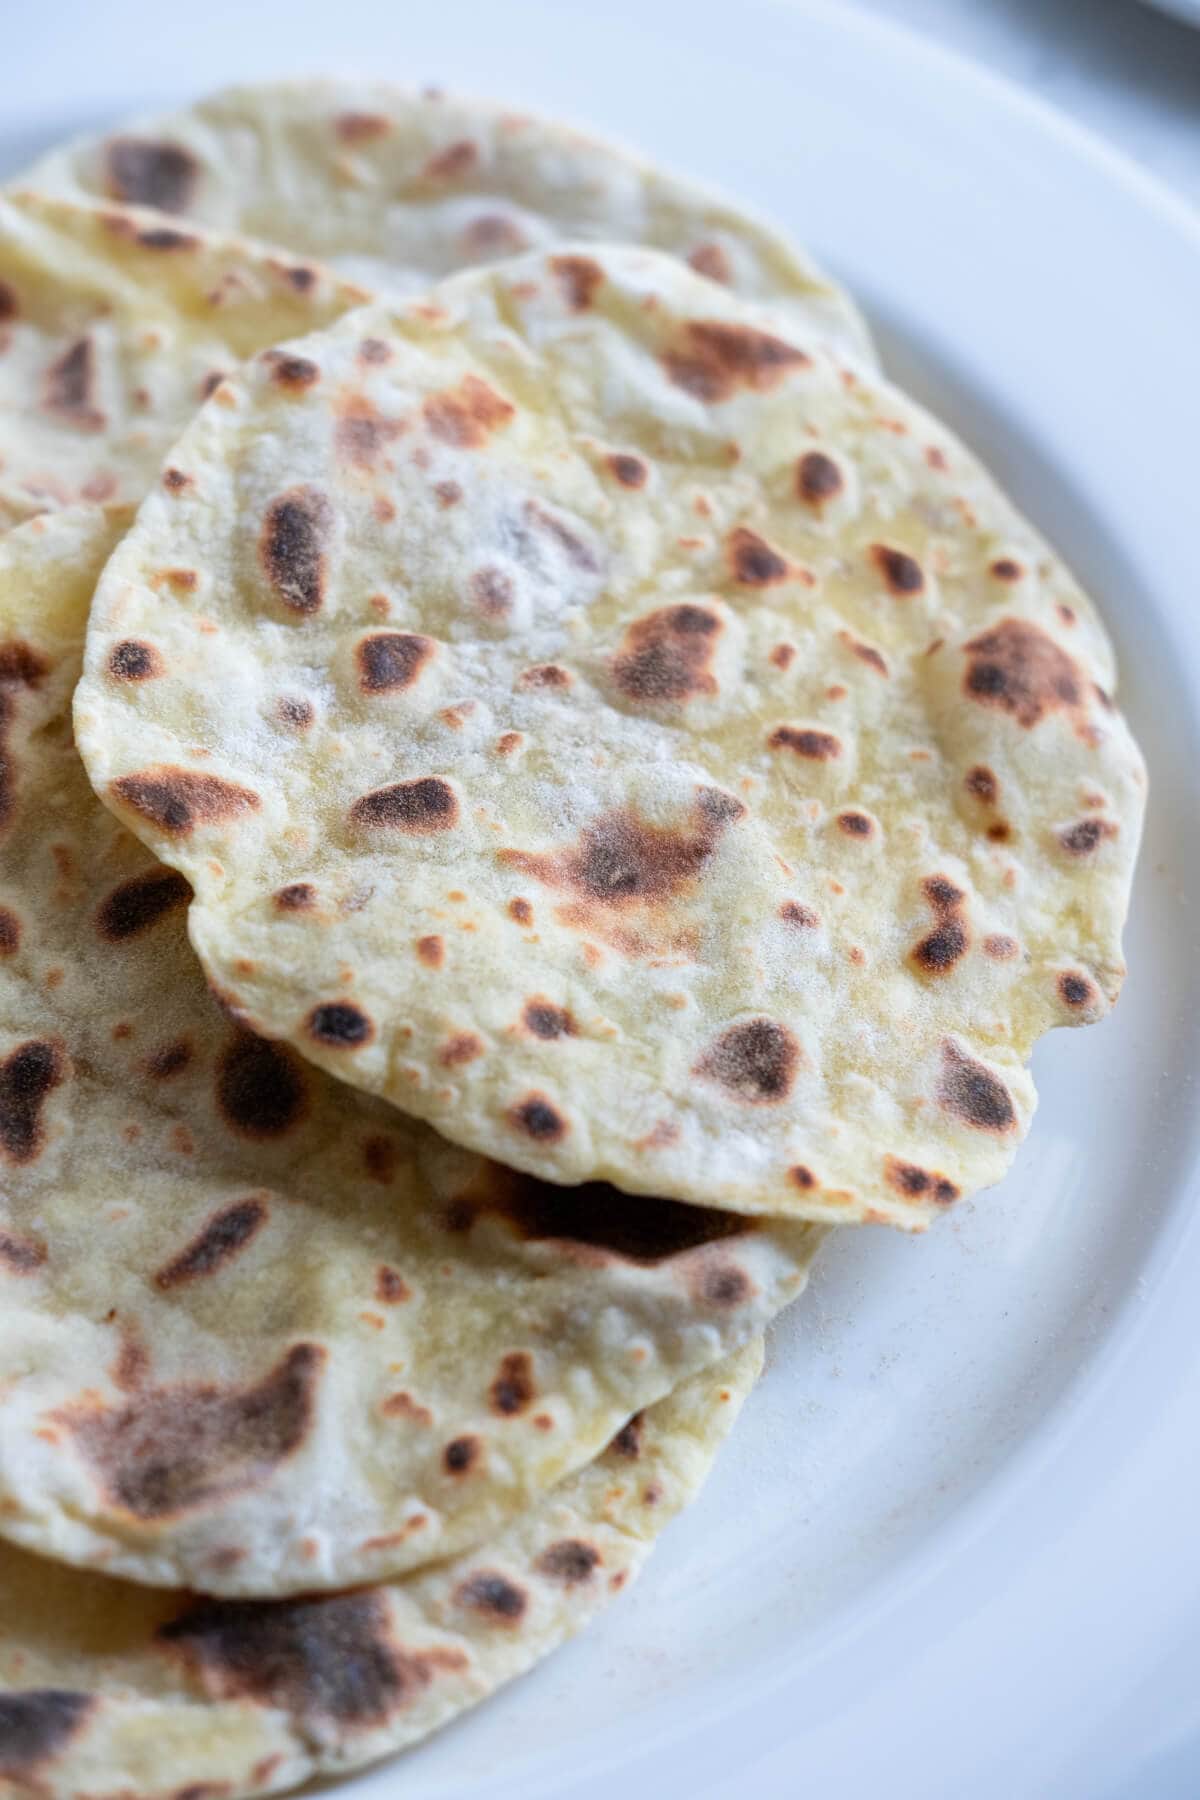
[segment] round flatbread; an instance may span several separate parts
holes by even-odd
[[[265,1596],[367,1581],[448,1555],[491,1534],[601,1449],[629,1416],[756,1332],[803,1284],[819,1232],[795,1226],[755,1231],[677,1204],[631,1208],[599,1188],[567,1192],[486,1163],[245,1032],[210,996],[184,936],[187,883],[152,859],[94,798],[70,739],[69,706],[93,581],[121,521],[79,508],[32,521],[0,539],[0,1532],[34,1550],[157,1584]],[[127,649],[116,660],[125,680],[155,679],[156,664]],[[282,904],[299,914],[309,901],[298,888]]]
[[[166,223],[155,213],[111,206],[99,207],[30,194],[0,198],[0,529],[34,514],[81,501],[119,504],[142,498],[167,448],[208,393],[240,359],[284,337],[325,324],[366,297],[361,290],[302,259]]]
[[[697,1492],[762,1363],[759,1340],[683,1385],[631,1424],[607,1451],[473,1553],[399,1580],[346,1593],[271,1602],[221,1601],[138,1587],[42,1561],[0,1545],[0,1786],[47,1800],[77,1800],[81,1794],[137,1794],[140,1800],[179,1800],[180,1794],[219,1794],[223,1800],[282,1791],[317,1775],[336,1775],[408,1746],[488,1696],[575,1632],[635,1577],[660,1531]]]
[[[562,1183],[593,1179],[736,1211],[921,1226],[960,1195],[1000,1178],[1035,1105],[1026,1059],[1042,1031],[1103,1016],[1124,975],[1120,941],[1143,809],[1144,765],[1112,698],[1114,659],[1097,616],[1066,570],[961,444],[891,385],[781,334],[779,322],[651,251],[604,249],[517,263],[459,277],[412,307],[369,309],[240,371],[173,450],[169,470],[107,568],[94,605],[76,725],[96,790],[195,890],[189,933],[208,969],[249,1024],[476,1148]],[[125,658],[145,658],[147,679],[127,679]],[[280,898],[300,884],[312,903],[295,909]]]
[[[875,357],[866,328],[851,299],[780,234],[731,203],[572,129],[485,101],[404,90],[389,83],[285,81],[232,88],[174,115],[138,121],[53,151],[23,177],[32,186],[49,191],[154,206],[165,213],[265,239],[336,265],[373,288],[413,292],[454,271],[570,240],[644,243],[667,251],[748,298],[773,301],[792,314],[793,329],[825,336],[870,361]]]

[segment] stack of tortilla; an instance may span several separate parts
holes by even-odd
[[[489,105],[359,83],[246,88],[51,154],[0,201],[0,1794],[240,1797],[279,1791],[410,1745],[535,1662],[629,1584],[659,1532],[696,1493],[761,1366],[763,1329],[801,1290],[828,1227],[881,1221],[914,1232],[1006,1170],[1035,1107],[1027,1060],[1043,1030],[1098,1019],[1113,1005],[1146,784],[1101,622],[1067,571],[959,441],[883,378],[854,304],[778,233],[721,200],[569,130]]]

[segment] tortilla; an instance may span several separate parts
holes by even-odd
[[[284,256],[231,239],[166,225],[160,215],[136,209],[91,206],[27,193],[0,198],[0,529],[40,512],[81,501],[117,505],[142,498],[167,448],[208,393],[240,359],[284,337],[325,324],[365,298],[365,292],[294,256]]]
[[[644,243],[670,252],[750,299],[772,300],[791,313],[792,329],[829,338],[857,356],[875,360],[867,329],[851,299],[784,237],[737,206],[565,126],[485,101],[409,91],[387,83],[343,80],[278,82],[229,89],[176,114],[138,121],[50,152],[23,179],[46,191],[154,206],[166,214],[265,239],[333,264],[373,289],[413,292],[457,270],[573,239]]]
[[[1026,1060],[1042,1031],[1107,1013],[1124,975],[1120,941],[1144,803],[1144,765],[1113,700],[1114,657],[1092,605],[964,447],[894,386],[783,336],[778,322],[654,252],[616,249],[531,259],[457,278],[410,308],[371,308],[244,368],[184,436],[98,587],[77,714],[81,748],[98,793],[197,890],[188,927],[201,959],[248,1024],[473,1147],[558,1182],[595,1180],[735,1211],[921,1227],[955,1200],[1004,1174],[1035,1106]],[[124,645],[154,660],[153,679],[124,678]],[[302,709],[303,729],[280,728],[280,708]],[[279,897],[300,884],[313,902],[297,910]]]
[[[91,587],[121,520],[81,508],[32,521],[0,539],[0,1530],[32,1550],[158,1584],[267,1596],[368,1581],[444,1557],[492,1534],[597,1453],[630,1416],[754,1334],[802,1285],[820,1233],[800,1227],[736,1231],[728,1218],[666,1203],[632,1210],[597,1188],[566,1192],[488,1164],[243,1031],[209,995],[184,936],[187,883],[152,860],[93,797],[70,738],[69,710]],[[150,678],[133,654],[121,661],[128,679]]]
[[[47,1563],[9,1547],[0,1547],[0,1789],[65,1800],[85,1794],[136,1794],[139,1800],[178,1800],[182,1794],[218,1794],[225,1800],[283,1790],[319,1774],[339,1774],[412,1744],[515,1677],[575,1632],[635,1577],[660,1531],[697,1492],[762,1363],[760,1339],[688,1381],[629,1426],[610,1448],[477,1551],[397,1581],[344,1593],[273,1601],[220,1601],[139,1587]]]

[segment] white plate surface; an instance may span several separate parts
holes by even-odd
[[[1147,0],[1159,10],[1167,12],[1188,23],[1200,26],[1200,0]]]
[[[1200,1140],[1200,705],[1200,227],[1086,136],[981,73],[842,5],[720,0],[507,0],[406,5],[387,0],[210,0],[194,11],[134,0],[28,7],[6,44],[0,166],[7,173],[54,136],[239,76],[348,67],[494,92],[593,124],[748,197],[807,240],[866,300],[891,368],[982,452],[1099,598],[1123,656],[1123,696],[1151,763],[1153,798],[1128,947],[1132,976],[1116,1016],[1090,1032],[1058,1033],[1036,1055],[1040,1115],[1010,1178],[921,1242],[869,1230],[835,1241],[805,1305],[775,1333],[769,1370],[702,1501],[667,1537],[640,1586],[588,1635],[423,1750],[348,1784],[355,1800],[517,1800],[835,1795],[841,1800],[1193,1800],[1200,1791],[1200,1233],[1193,1222]]]

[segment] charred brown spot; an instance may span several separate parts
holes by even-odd
[[[209,1218],[199,1232],[185,1248],[155,1273],[154,1282],[159,1289],[168,1290],[214,1274],[233,1260],[258,1235],[269,1217],[267,1204],[260,1198],[252,1196],[220,1209]]]
[[[797,928],[816,929],[820,924],[819,916],[813,909],[799,902],[791,900],[782,903],[779,909],[779,916],[784,922]]]
[[[754,328],[717,321],[690,321],[685,325],[681,342],[662,359],[670,380],[701,401],[715,403],[728,399],[740,386],[756,391],[768,391],[779,385],[793,370],[811,365],[811,358],[803,351],[776,336]]]
[[[960,906],[966,899],[966,894],[945,876],[935,875],[925,879],[922,883],[922,891],[930,906],[939,912],[952,911]]]
[[[510,917],[519,924],[526,926],[533,924],[533,909],[529,902],[523,898],[517,897],[509,902],[507,910]]]
[[[274,1601],[195,1599],[157,1632],[160,1645],[182,1659],[210,1697],[248,1700],[278,1710],[327,1734],[331,1724],[341,1732],[377,1730],[414,1702],[440,1672],[460,1672],[468,1662],[463,1651],[440,1647],[421,1652],[404,1652],[391,1639],[389,1607],[383,1594],[368,1590]]]
[[[473,263],[514,255],[529,247],[529,240],[514,219],[502,214],[481,214],[469,223],[463,232],[461,241],[468,261]]]
[[[690,1284],[693,1295],[698,1304],[720,1308],[728,1308],[744,1304],[753,1292],[753,1285],[745,1272],[732,1263],[718,1262],[703,1262]]]
[[[44,1243],[34,1238],[18,1236],[0,1227],[0,1267],[11,1275],[31,1275],[46,1264],[48,1252]]]
[[[1097,992],[1092,983],[1084,976],[1077,972],[1066,972],[1058,978],[1058,991],[1064,1003],[1070,1008],[1078,1008],[1094,1003],[1097,997]]]
[[[186,1036],[168,1041],[155,1049],[147,1058],[144,1065],[146,1074],[153,1080],[171,1079],[193,1063],[194,1047]]]
[[[350,810],[351,821],[361,826],[399,830],[411,834],[428,834],[452,828],[457,822],[459,814],[458,802],[450,785],[441,778],[427,777],[391,785],[365,794],[355,801]]]
[[[186,877],[173,870],[155,869],[120,884],[108,894],[97,909],[96,926],[101,935],[111,942],[122,942],[151,928],[166,915],[188,904],[192,891]]]
[[[545,537],[549,538],[575,568],[591,573],[598,572],[600,565],[594,551],[560,515],[535,500],[528,500],[524,508],[524,519]]]
[[[516,415],[516,408],[484,381],[473,375],[466,375],[456,387],[429,395],[423,403],[422,412],[429,431],[441,441],[455,448],[474,449],[484,445],[492,433],[507,426]]]
[[[0,1156],[17,1166],[35,1161],[44,1146],[45,1136],[43,1109],[48,1095],[61,1084],[67,1074],[67,1060],[62,1050],[49,1040],[31,1039],[14,1048],[0,1064]]]
[[[632,1416],[614,1437],[608,1447],[609,1452],[631,1460],[637,1459],[640,1455],[644,1426],[644,1417],[641,1412]]]
[[[310,292],[316,284],[317,278],[317,271],[310,266],[302,265],[288,266],[284,272],[286,279],[295,291],[302,294]]]
[[[993,561],[990,566],[990,574],[996,579],[1006,583],[1016,582],[1022,578],[1024,570],[1021,564],[1012,558],[1002,557]]]
[[[20,1784],[21,1789],[35,1795],[46,1791],[36,1777],[67,1748],[97,1704],[93,1695],[64,1689],[42,1688],[0,1694],[0,1777]]]
[[[587,1582],[602,1563],[601,1554],[594,1546],[581,1539],[561,1539],[550,1545],[537,1559],[534,1566],[539,1574],[567,1588],[577,1587]]]
[[[774,729],[766,741],[770,750],[786,750],[805,759],[823,761],[835,759],[841,755],[841,744],[839,739],[830,733],[815,729],[784,726]]]
[[[314,1007],[306,1017],[305,1026],[308,1035],[315,1041],[326,1046],[339,1049],[356,1049],[371,1043],[375,1034],[374,1025],[368,1016],[357,1006],[347,1002],[327,1002]]]
[[[943,1175],[932,1173],[918,1166],[894,1157],[887,1157],[885,1164],[885,1178],[896,1191],[907,1198],[928,1198],[940,1204],[950,1204],[959,1197],[960,1189]]]
[[[414,634],[385,632],[372,635],[361,640],[355,650],[360,689],[367,694],[380,694],[403,690],[414,683],[433,654],[435,647],[431,638]]]
[[[257,811],[261,804],[258,794],[242,786],[215,776],[168,765],[158,765],[128,776],[120,777],[111,784],[111,791],[130,808],[171,836],[187,836],[196,826],[221,823],[249,811]]]
[[[745,527],[737,527],[725,540],[725,553],[731,577],[740,585],[758,588],[768,587],[787,580],[789,575],[788,561],[759,535]]]
[[[117,680],[139,682],[161,675],[163,668],[161,656],[153,646],[137,640],[125,640],[115,645],[110,653],[107,663],[108,673]]]
[[[572,311],[585,311],[591,307],[596,290],[604,283],[604,270],[595,261],[581,255],[560,255],[550,258],[550,269],[559,282],[568,306]]]
[[[507,1353],[502,1359],[497,1374],[489,1389],[489,1403],[493,1411],[502,1416],[509,1417],[525,1412],[537,1397],[532,1358],[526,1351]]]
[[[111,140],[106,148],[106,173],[109,192],[114,198],[169,213],[185,213],[192,198],[200,171],[198,161],[184,148],[176,143],[125,137]]]
[[[626,631],[621,647],[612,664],[613,680],[619,691],[631,700],[648,703],[676,702],[715,692],[717,685],[710,668],[722,627],[720,617],[704,607],[688,603],[662,608],[634,622]]]
[[[376,1297],[382,1304],[391,1305],[400,1304],[411,1298],[411,1290],[398,1270],[384,1263],[377,1268],[375,1289]]]
[[[848,631],[840,631],[839,637],[849,650],[863,663],[885,678],[889,678],[889,669],[885,658],[876,647],[855,638]]]
[[[890,593],[897,597],[906,598],[912,597],[922,592],[925,586],[925,576],[920,564],[910,553],[890,545],[879,543],[870,546],[870,554]]]
[[[143,248],[153,251],[171,251],[196,248],[199,241],[194,235],[168,227],[154,227],[136,232],[136,242]]]
[[[435,934],[422,937],[416,941],[416,950],[419,960],[429,968],[441,968],[445,959],[445,949],[443,937]]]
[[[719,1036],[695,1065],[694,1072],[718,1084],[733,1097],[744,1104],[768,1105],[781,1103],[790,1093],[801,1058],[799,1043],[787,1028],[768,1018],[755,1018],[730,1027]]]
[[[282,912],[310,911],[316,902],[316,889],[311,883],[303,882],[289,883],[275,892],[273,899],[275,907]]]
[[[740,1236],[755,1230],[754,1221],[726,1211],[640,1195],[632,1196],[602,1181],[563,1187],[497,1164],[489,1164],[455,1202],[445,1221],[448,1230],[469,1230],[480,1216],[492,1214],[506,1221],[523,1241],[559,1243],[566,1250],[581,1248],[652,1266],[722,1239]]]
[[[996,803],[999,793],[999,784],[993,772],[985,766],[977,765],[968,771],[964,779],[964,785],[968,792],[985,805],[991,806]]]
[[[540,997],[535,997],[526,1004],[521,1015],[525,1027],[532,1035],[546,1041],[551,1041],[564,1036],[574,1036],[577,1032],[577,1026],[570,1011]]]
[[[333,121],[335,133],[342,142],[352,144],[368,142],[389,134],[392,128],[390,120],[386,116],[362,111],[348,110],[337,115]]]
[[[10,907],[0,906],[0,957],[10,956],[16,953],[20,945],[21,933],[21,924],[17,915]]]
[[[177,494],[184,491],[193,485],[193,477],[175,467],[168,467],[164,472],[162,479],[163,485],[168,491]]]
[[[706,242],[695,247],[687,257],[689,266],[709,279],[724,285],[731,285],[733,278],[733,269],[729,258],[723,247],[715,242]]]
[[[50,665],[44,656],[23,640],[10,639],[0,644],[0,686],[37,688],[49,671]]]
[[[1112,822],[1101,818],[1085,818],[1058,833],[1058,840],[1063,850],[1073,857],[1083,857],[1092,854],[1103,840],[1115,836],[1117,828]]]
[[[478,1462],[481,1452],[481,1444],[479,1438],[472,1436],[464,1436],[452,1440],[444,1449],[442,1459],[444,1469],[449,1475],[458,1476],[467,1473]]]
[[[547,1144],[561,1141],[567,1134],[568,1124],[546,1096],[537,1092],[532,1092],[511,1107],[506,1116],[511,1127],[537,1142]]]
[[[401,435],[405,427],[397,421],[387,419],[363,395],[350,395],[338,406],[334,438],[336,450],[343,460],[361,470],[373,470],[378,465],[385,446]]]
[[[515,595],[515,588],[511,578],[495,567],[484,567],[473,572],[468,583],[473,603],[485,617],[496,619],[504,618],[511,612]]]
[[[270,587],[280,602],[292,611],[306,616],[316,612],[324,601],[328,576],[328,547],[333,528],[334,511],[326,495],[311,485],[299,485],[276,497],[267,508],[259,540],[259,556]]]
[[[519,685],[524,688],[567,689],[571,684],[573,678],[567,670],[556,664],[543,664],[533,666],[524,670],[519,678]]]
[[[280,353],[270,353],[271,380],[286,391],[299,392],[311,387],[320,379],[320,367],[308,358]]]
[[[388,344],[379,338],[369,337],[362,340],[359,349],[359,357],[362,362],[369,365],[382,366],[391,361],[393,353]]]
[[[437,1057],[439,1065],[444,1068],[451,1069],[464,1066],[477,1059],[485,1053],[485,1047],[481,1038],[475,1032],[465,1031],[454,1034],[440,1046]]]
[[[807,452],[799,458],[796,467],[796,490],[798,497],[808,505],[818,509],[841,492],[844,486],[844,478],[837,462],[826,453],[816,450]]]
[[[310,727],[315,716],[312,704],[305,699],[293,696],[282,696],[276,704],[275,713],[280,722],[290,728],[303,731]]]
[[[1007,842],[1012,835],[1012,826],[1006,821],[998,820],[988,825],[986,834],[989,840],[996,842]]]
[[[1016,940],[1006,934],[991,934],[983,940],[983,948],[986,954],[997,960],[1010,960],[1018,954],[1019,946]]]
[[[317,1385],[327,1352],[315,1345],[294,1345],[260,1383],[246,1389],[223,1389],[214,1384],[189,1384],[149,1389],[119,1409],[96,1409],[85,1402],[57,1416],[73,1433],[80,1450],[99,1475],[111,1502],[143,1521],[174,1517],[264,1484],[276,1468],[299,1449],[312,1430]]]
[[[970,641],[964,649],[968,660],[964,688],[972,699],[1006,712],[1027,730],[1033,727],[1055,710],[1075,711],[1084,705],[1084,686],[1075,663],[1043,630],[1028,621],[1010,618]]]
[[[997,1133],[1007,1133],[1016,1127],[1017,1117],[1010,1093],[1001,1080],[983,1065],[975,1061],[947,1040],[942,1045],[942,1068],[937,1093],[940,1104],[972,1128]]]
[[[528,1598],[524,1591],[500,1573],[482,1569],[467,1578],[453,1591],[457,1604],[479,1615],[490,1622],[507,1626],[515,1626],[527,1610]]]
[[[837,823],[840,830],[847,836],[867,840],[874,832],[874,822],[865,814],[856,810],[847,810],[837,815]]]
[[[806,1165],[799,1164],[791,1167],[788,1171],[788,1180],[801,1191],[810,1191],[817,1186],[816,1178],[813,1173]]]
[[[242,1031],[235,1036],[222,1055],[217,1066],[215,1093],[217,1105],[227,1125],[240,1135],[253,1139],[276,1139],[297,1126],[307,1114],[309,1101],[308,1085],[301,1062],[288,1048]]]
[[[94,432],[101,430],[105,423],[104,415],[94,406],[95,355],[92,340],[86,335],[75,341],[49,368],[45,377],[43,392],[43,404],[48,411],[79,430]]]
[[[607,461],[609,469],[620,485],[632,489],[640,489],[647,483],[649,472],[648,465],[639,457],[630,453],[621,452],[609,455]]]
[[[470,172],[479,160],[479,148],[471,139],[461,139],[451,143],[428,159],[422,171],[426,179],[441,181],[461,178]]]
[[[969,946],[969,936],[964,926],[958,919],[948,918],[942,921],[917,944],[912,952],[912,960],[925,974],[945,974],[965,955]]]

